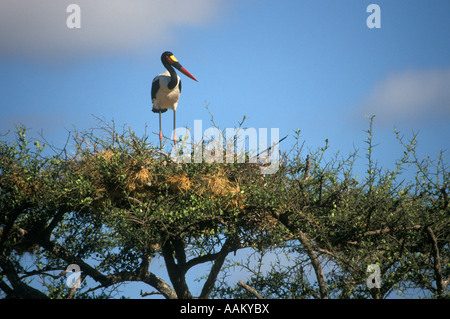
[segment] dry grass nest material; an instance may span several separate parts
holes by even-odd
[[[208,196],[212,198],[227,198],[229,201],[226,208],[237,208],[242,209],[246,197],[241,193],[240,188],[238,183],[229,180],[222,171],[216,172],[218,173],[197,176],[192,178],[183,173],[166,176],[165,180],[168,184],[171,191],[175,193],[184,193],[189,191],[194,193],[199,196]]]
[[[25,173],[18,171],[14,171],[14,172],[0,176],[0,188],[11,189],[15,189],[24,194],[30,196],[38,193],[42,191],[45,184],[39,179],[34,178],[31,180],[27,177]]]
[[[172,193],[181,193],[192,192],[199,196],[205,196],[218,199],[222,198],[228,200],[227,208],[234,208],[243,209],[246,195],[242,194],[238,183],[230,180],[222,169],[213,173],[201,174],[191,177],[184,173],[180,173],[157,175],[153,173],[154,164],[152,158],[138,160],[133,158],[128,158],[123,173],[126,176],[124,182],[126,191],[132,192],[140,198],[148,196],[152,196],[152,192],[162,183],[166,183]],[[107,189],[99,173],[95,168],[95,160],[103,160],[107,162],[112,162],[114,157],[118,154],[110,150],[106,150],[96,154],[95,158],[86,158],[82,163],[78,170],[88,174],[94,178],[98,193],[103,194]],[[115,191],[110,188],[109,191]]]
[[[97,165],[103,161],[111,164],[119,153],[110,150],[106,150],[95,154],[90,154],[81,160],[76,164],[75,173],[90,176],[99,194],[102,194],[107,191],[118,191],[122,187],[118,181],[115,184],[114,180],[120,176],[117,176],[111,178],[112,183],[105,181],[104,177],[98,169]],[[136,193],[149,193],[149,187],[154,181],[154,177],[151,173],[153,163],[151,158],[138,160],[134,158],[127,158],[124,167],[120,173],[125,175],[124,183],[126,191]],[[109,188],[104,184],[109,183]]]
[[[154,181],[153,176],[147,166],[143,166],[138,164],[136,160],[134,160],[127,167],[125,171],[126,175],[125,184],[128,191],[135,192],[144,192],[151,186]]]

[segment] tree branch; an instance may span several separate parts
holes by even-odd
[[[165,298],[170,299],[177,299],[177,295],[173,288],[168,285],[165,281],[154,274],[150,272],[146,278],[141,278],[141,281],[148,284],[153,287],[165,297]]]
[[[360,243],[357,241],[356,240],[360,240],[362,237],[366,236],[383,235],[388,233],[401,231],[414,230],[418,230],[423,228],[423,226],[421,225],[412,225],[414,226],[410,226],[401,228],[391,228],[387,227],[382,229],[367,231],[363,233],[358,235],[355,240],[352,241],[347,241],[347,244],[356,245]]]
[[[204,285],[200,295],[198,299],[205,299],[209,298],[209,296],[214,286],[214,284],[221,269],[227,255],[230,252],[237,249],[233,243],[234,240],[232,238],[228,238],[225,242],[217,256],[212,266],[208,277]]]
[[[315,272],[319,287],[319,291],[321,299],[328,299],[327,288],[323,271],[320,261],[316,253],[315,253],[313,245],[305,233],[304,234],[301,230],[294,227],[286,215],[281,215],[280,220],[293,234],[297,235],[301,243],[304,248],[306,253],[310,259]]]
[[[437,294],[439,298],[442,298],[444,294],[445,287],[445,283],[443,279],[442,274],[440,260],[439,249],[437,243],[437,239],[431,227],[429,226],[426,228],[430,238],[432,246],[434,263],[434,270],[437,289]]]
[[[264,299],[255,289],[251,287],[246,284],[241,280],[237,284],[245,289],[252,294],[256,296],[257,299]]]
[[[186,262],[188,263],[185,264],[184,271],[186,272],[191,268],[199,264],[215,260],[218,257],[219,253],[214,253],[216,254],[209,254],[197,257],[194,258]]]
[[[2,281],[0,287],[8,295],[12,297],[27,299],[48,299],[48,296],[36,289],[29,286],[21,281],[14,268],[14,266],[10,260],[2,257],[0,260],[0,264],[3,270],[3,274],[5,274],[13,289],[11,289]]]
[[[145,292],[144,293],[141,289],[140,293],[141,297],[145,297],[148,296],[162,294],[159,291]]]
[[[422,228],[422,226],[420,225],[412,225],[414,226],[410,226],[402,228],[391,228],[387,227],[383,229],[375,230],[371,231],[367,231],[361,235],[366,236],[367,236],[383,234],[391,232],[394,232],[404,230],[417,230]]]
[[[176,264],[173,255],[177,253],[172,243],[173,239],[168,239],[162,247],[162,252],[166,265],[168,274],[178,298],[183,299],[192,299],[192,296],[187,285],[185,278],[185,263]],[[184,250],[182,256],[177,256],[179,262],[185,261]],[[177,247],[178,254],[180,254],[179,249],[181,247]]]
[[[327,289],[324,275],[319,258],[315,252],[312,244],[307,236],[301,231],[297,231],[298,236],[300,241],[305,249],[306,252],[312,263],[317,279],[319,287],[320,297],[323,299],[328,299],[327,293],[326,291]]]
[[[149,259],[144,257],[140,267],[136,272],[121,272],[109,275],[105,275],[100,272],[86,263],[80,258],[74,256],[62,247],[55,244],[49,240],[42,240],[38,243],[43,247],[68,263],[74,263],[80,266],[80,269],[87,275],[100,283],[103,287],[107,287],[119,283],[127,281],[141,281],[148,284],[156,289],[165,297],[169,299],[176,299],[177,297],[175,292],[165,281],[154,274],[148,271]]]

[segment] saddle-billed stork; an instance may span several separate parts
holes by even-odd
[[[172,52],[166,51],[161,56],[162,63],[167,70],[154,78],[152,82],[151,94],[153,106],[152,112],[159,113],[159,131],[160,147],[162,150],[162,136],[163,138],[161,127],[161,113],[167,112],[167,109],[172,109],[174,113],[174,143],[176,143],[176,137],[175,133],[176,125],[176,111],[181,91],[181,79],[175,72],[174,67],[182,73],[192,79],[198,82],[198,80],[183,67],[174,56]]]

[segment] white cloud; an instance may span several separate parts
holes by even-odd
[[[0,57],[21,55],[26,57],[49,58],[64,54],[83,55],[95,53],[102,53],[132,51],[138,49],[155,47],[173,40],[175,36],[174,32],[177,28],[187,26],[200,26],[216,19],[224,0],[69,0],[0,0]],[[66,24],[67,17],[71,14],[66,12],[67,6],[72,3],[78,4],[81,9],[81,29],[69,29]]]
[[[387,77],[380,83],[376,85],[370,94],[363,103],[363,109],[366,115],[377,114],[377,120],[384,124],[411,123],[415,124],[421,122],[439,119],[450,119],[450,69],[431,69],[429,70],[410,70],[393,74]]]

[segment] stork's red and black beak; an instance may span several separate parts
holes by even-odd
[[[188,71],[182,66],[174,56],[173,54],[167,56],[167,61],[169,64],[170,65],[174,67],[182,73],[192,79],[198,82],[198,80]]]

